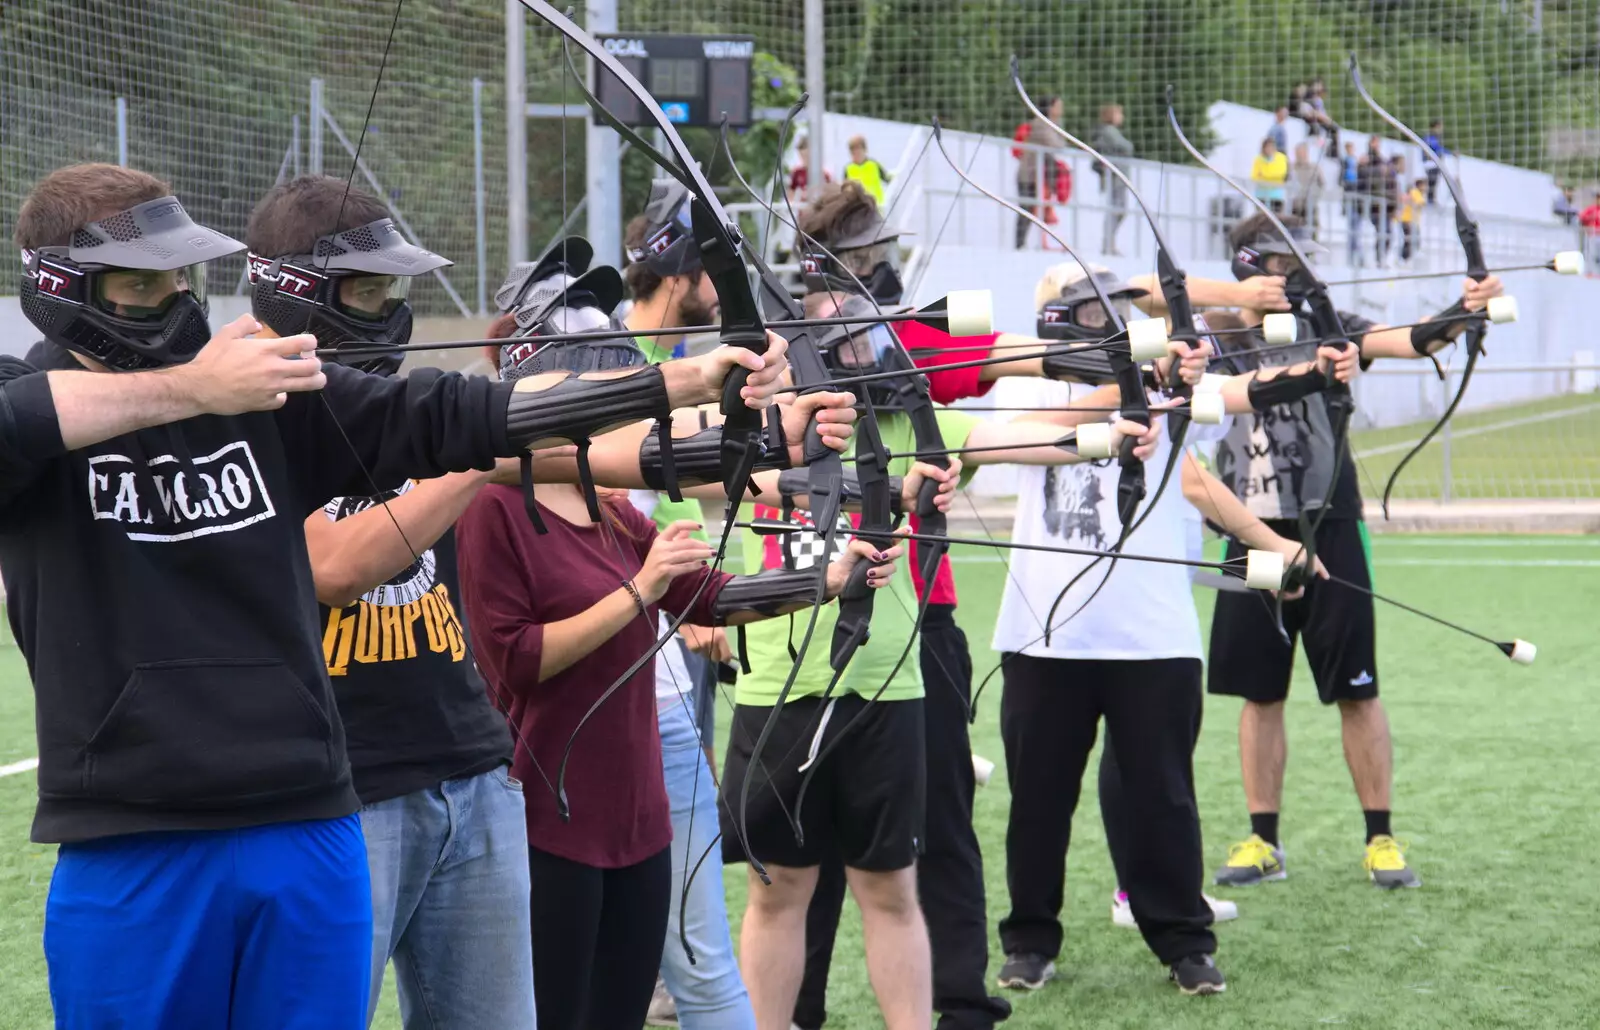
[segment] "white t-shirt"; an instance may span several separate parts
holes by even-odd
[[[692,706],[692,696],[695,684],[690,678],[684,658],[686,645],[682,638],[674,634],[673,638],[658,651],[655,662],[655,693],[658,709],[668,704],[681,705],[687,698]],[[670,625],[670,618],[663,612],[658,625],[658,635],[667,633]]]
[[[1042,640],[1049,611],[1063,587],[1096,559],[1089,556],[1017,551],[1008,556],[1010,567],[993,642],[996,650],[1065,659],[1140,660],[1202,656],[1198,621],[1191,594],[1191,569],[1185,566],[1124,560],[1117,562],[1102,590],[1082,613],[1067,619],[1098,587],[1112,561],[1105,558],[1077,583],[1057,607],[1049,648]],[[1122,532],[1115,505],[1120,467],[1114,461],[1050,467],[1026,466],[1018,468],[1018,504],[1012,540],[1023,544],[1110,550]],[[1190,507],[1182,494],[1180,464],[1151,514],[1123,546],[1124,553],[1186,559],[1190,554]],[[1014,401],[1021,406],[1061,406],[1092,391],[1090,387],[1039,379],[1020,382]],[[1157,450],[1146,464],[1146,498],[1137,515],[1142,519],[1170,454],[1170,442],[1164,432]],[[1228,429],[1224,426],[1191,425],[1186,440],[1214,439]]]

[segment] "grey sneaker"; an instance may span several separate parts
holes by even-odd
[[[1181,993],[1192,996],[1224,993],[1227,982],[1209,954],[1197,954],[1181,959],[1169,967],[1169,979],[1177,985]]]
[[[1020,953],[1007,956],[998,977],[999,986],[1006,988],[1036,990],[1042,988],[1046,982],[1054,977],[1056,970],[1054,962],[1042,955],[1031,953]]]
[[[1252,834],[1249,838],[1230,847],[1227,862],[1214,873],[1214,884],[1230,886],[1247,886],[1269,881],[1286,879],[1286,870],[1283,851],[1267,842],[1258,835]]]

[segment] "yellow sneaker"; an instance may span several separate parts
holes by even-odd
[[[1386,889],[1421,887],[1421,878],[1408,867],[1404,857],[1406,847],[1390,835],[1380,835],[1373,838],[1366,846],[1363,867],[1367,870],[1374,885]]]
[[[1230,847],[1227,862],[1214,873],[1214,884],[1230,886],[1246,886],[1268,881],[1286,879],[1286,870],[1283,851],[1267,842],[1258,835],[1252,834],[1249,838]]]

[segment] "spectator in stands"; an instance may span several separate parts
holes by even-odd
[[[1579,217],[1579,222],[1585,232],[1585,249],[1589,261],[1593,262],[1600,247],[1596,247],[1600,240],[1600,194],[1597,194],[1583,210]]]
[[[1345,141],[1344,152],[1340,162],[1340,185],[1343,192],[1343,203],[1347,226],[1347,242],[1349,263],[1354,266],[1358,262],[1363,206],[1360,196],[1360,161],[1353,142]]]
[[[1301,82],[1292,87],[1287,106],[1288,116],[1309,122],[1309,110],[1307,106],[1308,94],[1308,84]]]
[[[792,203],[801,204],[806,198],[809,182],[809,139],[802,136],[796,145],[797,153],[797,160],[789,175],[788,186],[789,199]],[[824,183],[831,182],[831,176],[824,168],[823,173]]]
[[[1426,180],[1418,177],[1402,193],[1399,217],[1402,234],[1402,243],[1400,257],[1401,263],[1408,263],[1412,256],[1419,237],[1418,231],[1420,226],[1421,209],[1425,201],[1425,192]]]
[[[1134,147],[1121,130],[1124,120],[1124,110],[1120,104],[1108,103],[1101,108],[1101,123],[1096,132],[1092,145],[1122,171],[1128,173],[1131,167],[1128,161],[1134,154]],[[1111,256],[1120,256],[1116,243],[1116,234],[1127,212],[1127,190],[1123,183],[1104,169],[1097,167],[1103,193],[1109,192],[1109,201],[1104,223],[1102,253]]]
[[[1288,162],[1283,152],[1277,146],[1275,137],[1270,134],[1262,140],[1260,152],[1252,163],[1251,176],[1257,198],[1263,200],[1277,213],[1282,213],[1284,209],[1288,171]],[[1280,113],[1286,109],[1279,108]]]
[[[1381,151],[1381,140],[1373,135],[1368,142],[1368,151],[1358,164],[1357,189],[1359,201],[1376,234],[1374,247],[1375,259],[1380,266],[1388,251],[1389,211],[1391,188],[1389,184],[1390,170],[1388,162]]]
[[[1318,228],[1317,209],[1324,186],[1322,171],[1319,162],[1310,158],[1308,143],[1302,142],[1295,146],[1293,159],[1289,167],[1290,207],[1292,213],[1306,220],[1315,237]]]
[[[1284,155],[1288,154],[1287,122],[1289,115],[1289,108],[1285,106],[1277,109],[1274,115],[1274,122],[1267,131],[1267,137],[1275,144],[1277,152]]]
[[[1564,225],[1571,226],[1576,224],[1579,211],[1575,205],[1574,190],[1570,185],[1561,188],[1556,200],[1553,205],[1553,213]]]
[[[1037,199],[1055,195],[1057,164],[1055,157],[1047,151],[1016,147],[1012,153],[1018,158],[1017,185],[1020,206],[1038,216],[1042,209]],[[1055,148],[1065,146],[1066,142],[1059,129],[1064,105],[1060,97],[1052,95],[1041,98],[1037,105],[1048,117],[1044,119],[1036,117],[1020,126],[1014,135],[1016,142],[1031,144],[1036,147]],[[1020,215],[1016,223],[1015,246],[1019,250],[1025,246],[1033,223]]]
[[[1328,131],[1331,140],[1337,138],[1337,126],[1327,114],[1325,98],[1325,85],[1321,79],[1314,79],[1311,84],[1306,99],[1307,114],[1303,116],[1310,126],[1310,135],[1321,136],[1324,129]],[[1335,151],[1330,146],[1329,155],[1333,155]]]
[[[1441,120],[1436,119],[1430,123],[1428,134],[1423,138],[1431,157],[1426,152],[1424,156],[1427,186],[1426,201],[1430,206],[1436,203],[1436,193],[1440,172],[1439,161],[1452,152],[1442,142],[1443,125]]]
[[[851,138],[848,143],[851,159],[845,170],[845,179],[859,182],[867,193],[875,198],[880,208],[884,206],[886,197],[884,186],[892,180],[890,173],[877,161],[869,157],[867,151],[867,143],[864,136],[858,135]]]

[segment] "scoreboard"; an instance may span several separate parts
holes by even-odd
[[[675,126],[716,127],[725,113],[732,128],[744,128],[751,123],[751,64],[754,53],[754,37],[741,35],[610,34],[597,36],[603,47],[657,99],[664,114]],[[602,102],[626,124],[637,127],[654,125],[652,117],[618,79],[596,64],[594,90]]]

